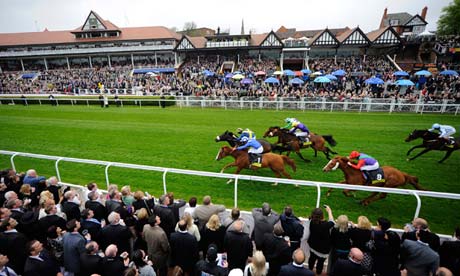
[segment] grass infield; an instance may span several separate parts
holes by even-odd
[[[444,152],[430,152],[411,162],[406,161],[406,151],[418,142],[405,143],[404,138],[414,129],[429,128],[433,122],[452,125],[460,131],[460,117],[451,115],[395,113],[373,113],[255,110],[235,110],[186,108],[131,107],[102,109],[96,106],[13,106],[1,105],[0,110],[0,149],[33,153],[166,167],[217,172],[227,163],[232,161],[230,157],[218,162],[214,159],[222,143],[214,143],[214,138],[226,130],[234,131],[238,127],[250,127],[260,139],[268,126],[283,125],[285,117],[295,117],[307,124],[312,131],[319,134],[331,134],[338,143],[334,150],[345,156],[352,150],[362,151],[376,158],[381,165],[390,165],[419,178],[421,185],[433,191],[460,193],[460,151],[455,152],[443,165],[436,162],[444,156]],[[401,227],[412,219],[416,205],[415,197],[392,195],[365,208],[358,203],[369,193],[357,192],[355,198],[346,198],[338,189],[327,198],[323,189],[321,203],[330,205],[336,218],[339,214],[347,214],[351,220],[356,222],[359,215],[367,215],[374,224],[379,216],[389,217],[395,227]],[[297,188],[291,185],[281,185],[274,187],[267,183],[239,181],[239,208],[246,210],[260,206],[264,202],[270,202],[274,210],[280,212],[286,204],[292,205],[296,215],[307,217],[316,203],[316,188],[303,187]],[[215,203],[233,206],[233,185],[227,185],[223,179],[167,174],[168,190],[173,191],[176,197],[187,199],[193,195],[199,198],[210,193]],[[460,201],[422,198],[421,216],[429,221],[431,229],[436,232],[450,234],[460,222]],[[142,189],[158,197],[162,192],[162,173],[115,168],[110,168],[111,182],[120,186],[131,185],[132,190]],[[288,168],[294,179],[333,182],[343,181],[343,174],[339,171],[324,174],[321,169],[327,162],[322,152],[314,159],[312,149],[304,149],[303,154],[312,163],[304,163],[295,155],[291,155],[299,168],[295,174]],[[104,167],[60,162],[62,181],[84,185],[93,180],[105,189]],[[40,175],[50,176],[55,174],[53,161],[16,157],[17,171],[23,171],[35,167]],[[244,174],[274,177],[269,169],[254,171],[245,170]],[[1,169],[10,167],[9,156],[0,156]],[[231,173],[235,169],[229,169],[225,172]]]

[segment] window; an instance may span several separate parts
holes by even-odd
[[[390,23],[390,26],[397,26],[399,24],[399,20],[397,19],[391,19],[389,23]]]

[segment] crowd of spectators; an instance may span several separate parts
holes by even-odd
[[[441,243],[439,236],[430,231],[427,221],[419,217],[407,225],[402,236],[391,230],[391,221],[381,216],[374,227],[366,216],[359,216],[356,224],[350,221],[346,215],[341,215],[335,220],[330,207],[324,206],[327,215],[326,219],[322,208],[315,208],[307,220],[300,220],[288,204],[279,215],[267,202],[244,217],[236,206],[227,216],[225,206],[213,203],[210,196],[205,196],[201,205],[197,206],[197,199],[193,197],[187,202],[181,199],[175,200],[173,192],[155,198],[141,191],[132,192],[129,186],[110,185],[107,194],[102,194],[96,183],[89,183],[83,192],[61,186],[55,177],[46,178],[38,175],[33,169],[19,175],[13,169],[2,170],[0,191],[0,272],[4,275],[151,275],[316,275],[351,275],[460,275],[460,228],[456,229],[454,240]]]

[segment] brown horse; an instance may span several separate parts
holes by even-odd
[[[226,165],[222,168],[221,173],[227,168],[235,166],[237,168],[234,174],[239,174],[242,169],[251,169],[255,170],[259,168],[250,165],[249,156],[247,151],[241,150],[235,150],[228,146],[223,146],[216,157],[216,160],[220,160],[228,156],[232,156],[235,160],[233,162]],[[285,168],[285,164],[289,164],[295,173],[296,167],[294,160],[290,159],[289,157],[272,153],[266,153],[262,155],[262,159],[261,168],[270,168],[275,174],[279,179],[283,175],[291,180],[291,176],[286,172]],[[232,182],[230,180],[228,183]]]
[[[334,146],[337,144],[331,135],[317,135],[313,133],[310,133],[310,139],[311,145],[304,145],[298,138],[295,134],[289,133],[288,129],[283,129],[277,126],[268,128],[263,137],[272,137],[277,136],[278,138],[277,144],[282,144],[286,146],[296,153],[300,158],[306,162],[310,162],[310,160],[304,158],[300,153],[300,149],[310,147],[314,150],[315,154],[314,156],[317,157],[317,152],[319,151],[323,152],[328,160],[330,160],[330,154],[338,154],[325,145],[326,141],[332,146]]]
[[[337,156],[330,161],[323,169],[324,172],[328,172],[340,168],[343,172],[345,176],[345,181],[340,182],[346,184],[361,185],[365,185],[366,182],[361,171],[354,168],[348,165],[349,159],[346,157]],[[390,188],[395,188],[406,184],[410,184],[414,186],[416,190],[425,190],[418,184],[418,178],[405,173],[400,171],[395,168],[388,166],[384,166],[382,167],[384,174],[385,182],[378,186]],[[362,200],[361,199],[361,204],[366,206],[373,202],[386,197],[387,193],[381,193],[377,198],[378,192],[373,192],[370,196]],[[353,195],[350,194],[350,190],[344,190],[343,193],[348,197]],[[329,189],[327,193],[328,197],[332,189]]]

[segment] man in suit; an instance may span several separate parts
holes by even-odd
[[[305,267],[304,267],[303,263],[305,262],[305,255],[301,249],[296,249],[293,254],[292,256],[293,262],[289,264],[282,266],[278,275],[281,276],[313,276],[316,274],[310,270]]]
[[[27,256],[27,250],[26,245],[28,241],[26,236],[16,230],[17,223],[15,219],[10,218],[2,221],[0,227],[4,232],[0,234],[0,252],[8,257],[9,261],[8,266],[10,266],[13,270],[19,274],[23,273],[24,266]]]
[[[417,241],[407,239],[402,242],[401,249],[401,268],[406,270],[408,276],[417,276],[430,275],[431,272],[433,276],[436,275],[436,272],[439,266],[440,261],[439,256],[437,252],[430,248],[429,244],[426,242],[429,238],[428,231],[420,230],[416,231],[416,235]]]
[[[125,208],[121,199],[121,193],[117,190],[113,189],[115,190],[110,191],[109,194],[109,200],[106,201],[105,204],[107,210],[107,214],[109,214],[112,212],[117,212],[123,220],[124,219],[126,218],[128,214],[126,208]]]
[[[45,212],[47,215],[38,220],[38,227],[39,231],[38,236],[41,241],[45,241],[46,239],[46,234],[49,228],[49,227],[54,226],[59,227],[62,229],[66,229],[66,220],[56,214],[57,212],[57,208],[55,204],[50,204],[45,207]]]
[[[169,197],[167,194],[161,196],[159,200],[159,204],[154,206],[154,211],[156,215],[160,217],[161,222],[160,226],[165,232],[169,240],[170,235],[174,232],[174,231],[176,223],[172,209],[167,206],[170,204]]]
[[[209,219],[213,214],[217,214],[225,211],[225,206],[223,205],[214,205],[211,201],[211,197],[206,195],[203,199],[203,205],[196,207],[193,217],[194,219],[198,219],[198,225],[199,229],[202,229]]]
[[[266,257],[266,261],[270,264],[270,268],[268,274],[270,276],[275,276],[279,273],[281,266],[288,264],[291,260],[291,251],[289,243],[284,239],[283,234],[282,224],[278,223],[274,225],[273,233],[265,233],[261,247],[264,255]]]
[[[43,244],[37,240],[33,240],[28,244],[28,248],[29,256],[25,263],[23,276],[63,276],[58,265],[43,248]]]
[[[57,184],[59,184],[57,177],[53,176],[53,177],[48,178],[46,182],[47,186],[46,190],[47,190],[53,194],[53,198],[58,204],[60,201],[60,191],[61,187]]]
[[[270,205],[267,203],[263,203],[262,208],[254,208],[252,211],[252,215],[254,219],[254,238],[257,250],[262,250],[262,245],[265,233],[272,234],[275,223],[279,220],[279,216],[276,212],[272,211]]]
[[[330,276],[357,276],[365,274],[365,270],[361,265],[362,259],[363,261],[364,256],[361,250],[357,248],[351,248],[348,259],[347,260],[339,258],[334,265],[331,271]]]
[[[9,260],[7,256],[0,253],[0,275],[13,276],[17,276],[17,274],[12,268],[7,266],[7,265],[9,262]]]
[[[100,222],[103,220],[107,219],[107,210],[105,206],[99,201],[100,194],[96,191],[92,191],[88,193],[88,198],[90,199],[85,202],[85,208],[91,209],[94,213],[94,218],[98,220]]]
[[[247,261],[249,257],[252,257],[253,251],[253,246],[252,242],[249,237],[249,235],[243,232],[243,226],[242,221],[238,220],[233,223],[233,230],[229,231],[225,234],[224,243],[224,248],[227,253],[227,257],[229,270],[231,270],[234,268],[239,268],[242,270],[244,270]]]
[[[66,192],[65,191],[64,197],[65,201],[61,204],[61,210],[66,214],[67,220],[68,221],[75,219],[79,221],[81,217],[80,210],[80,205],[81,203],[78,197],[75,192],[76,191],[70,190]]]
[[[116,245],[120,252],[131,252],[130,244],[130,240],[132,236],[130,231],[127,226],[123,225],[121,221],[120,214],[115,212],[111,212],[108,217],[109,224],[102,228],[100,235],[100,240],[102,248],[107,248],[108,245],[112,244]]]
[[[93,210],[88,209],[84,209],[81,213],[81,222],[80,233],[83,233],[84,230],[87,230],[91,236],[91,240],[95,241],[99,241],[99,238],[102,227],[106,224],[102,225],[98,220],[94,218],[94,214]]]
[[[171,252],[171,258],[170,267],[180,266],[186,275],[194,275],[194,267],[196,263],[199,259],[198,244],[196,238],[187,231],[187,224],[185,220],[180,220],[178,224],[179,228],[179,232],[175,232],[171,234],[170,242]]]
[[[148,253],[149,259],[153,262],[153,266],[159,276],[166,276],[167,272],[167,264],[168,258],[170,251],[170,247],[167,236],[163,229],[159,226],[161,222],[160,217],[153,214],[148,220],[148,224],[144,225],[143,231],[142,235],[147,244]]]
[[[440,258],[440,266],[445,267],[452,271],[456,275],[460,275],[460,227],[455,228],[455,240],[449,241],[444,241],[440,248],[439,252]]]
[[[80,266],[81,264],[80,276],[89,276],[95,274],[102,274],[102,257],[98,255],[99,247],[99,246],[96,241],[92,241],[88,243],[87,243],[85,247],[85,253],[81,254],[80,257]]]
[[[71,219],[73,220],[68,221],[66,225],[68,232],[64,234],[63,239],[63,247],[64,265],[66,276],[70,276],[77,275],[80,271],[80,256],[85,250],[86,239],[78,232],[80,228],[80,222],[75,219]],[[87,233],[87,239],[90,239],[90,235]]]
[[[168,207],[171,208],[172,211],[174,215],[175,223],[176,223],[180,220],[179,213],[179,209],[184,206],[185,206],[186,202],[185,200],[180,199],[176,201],[174,199],[174,194],[173,192],[169,192],[167,195],[169,199],[169,202]]]
[[[124,270],[128,267],[129,262],[129,258],[127,252],[123,252],[117,257],[118,250],[117,246],[113,244],[110,244],[105,251],[105,256],[102,262],[102,276],[108,276],[123,275]]]

